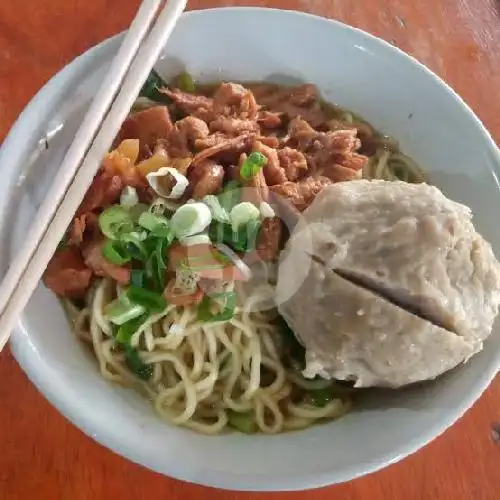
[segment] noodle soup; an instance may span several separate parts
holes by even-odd
[[[322,102],[314,84],[291,87],[254,83],[244,85],[229,83],[199,88],[188,74],[182,74],[169,87],[153,71],[131,113],[123,125],[44,276],[44,283],[63,299],[78,337],[91,346],[101,373],[107,380],[135,388],[148,395],[161,419],[206,434],[217,434],[231,429],[246,433],[262,432],[269,434],[304,428],[321,421],[338,418],[350,410],[352,390],[349,384],[319,378],[309,379],[304,376],[304,349],[275,308],[275,277],[280,253],[300,215],[325,187],[333,183],[368,178],[421,182],[426,179],[417,164],[400,152],[395,141],[380,134],[355,114]]]

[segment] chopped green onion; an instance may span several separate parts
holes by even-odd
[[[146,311],[146,308],[138,304],[131,302],[123,293],[121,296],[105,306],[104,311],[105,317],[111,322],[116,325],[122,325],[127,322],[140,316]]]
[[[147,251],[145,245],[145,238],[148,235],[144,232],[136,232],[132,232],[121,235],[120,240],[122,243],[126,245],[127,250],[133,259],[140,260],[145,260],[147,257]]]
[[[161,238],[167,240],[169,245],[175,238],[175,235],[173,231],[169,227],[163,226],[157,226],[157,228],[151,232],[151,235],[155,237]]]
[[[152,70],[146,81],[140,91],[139,96],[148,98],[154,101],[159,102],[170,103],[171,101],[167,96],[159,92],[158,89],[162,87],[166,87],[167,83],[163,80],[155,70]]]
[[[140,216],[143,212],[148,210],[149,206],[149,205],[142,203],[136,203],[138,204],[132,206],[128,208],[130,214],[134,222],[137,222]]]
[[[240,169],[240,175],[242,179],[247,180],[252,178],[267,164],[268,160],[266,156],[259,152],[252,152],[248,157],[243,163]]]
[[[172,232],[169,227],[169,222],[167,218],[161,215],[157,215],[149,211],[145,211],[139,216],[138,224],[146,229],[151,232],[154,236],[167,238],[171,236]]]
[[[220,222],[225,223],[229,223],[229,214],[227,210],[222,206],[218,197],[213,195],[206,195],[202,200],[210,209],[213,219]]]
[[[115,337],[117,342],[124,345],[129,345],[132,337],[139,329],[149,317],[149,313],[143,313],[143,314],[121,325],[117,330]]]
[[[160,268],[163,270],[167,268],[166,262],[165,259],[165,251],[166,247],[172,242],[166,239],[161,239],[156,242],[154,253],[154,254],[158,263]]]
[[[239,237],[243,239],[246,238],[246,246],[245,251],[249,252],[255,250],[257,244],[257,240],[261,224],[259,219],[253,219],[255,220],[250,220],[247,224],[238,230]]]
[[[236,181],[230,181],[225,185],[223,190],[217,197],[220,204],[222,208],[226,210],[228,214],[234,206],[240,201],[241,197],[241,188],[240,184]]]
[[[198,308],[197,315],[197,320],[201,322],[217,322],[228,321],[233,318],[235,307],[236,309],[237,296],[236,292],[222,292],[224,293],[213,294],[211,297],[205,296]],[[217,304],[221,305],[221,299],[223,300],[222,308],[220,312],[214,314],[211,309],[212,309],[214,300]]]
[[[143,230],[135,230],[120,237],[121,241],[136,242],[143,242],[148,238],[148,234],[147,231]]]
[[[227,415],[229,424],[234,428],[246,434],[252,434],[257,432],[258,428],[253,412],[237,412],[232,410],[228,410]]]
[[[256,247],[257,239],[260,227],[260,220],[256,219],[252,219],[245,225],[240,227],[237,231],[233,231],[232,226],[228,224],[223,224],[217,223],[211,225],[209,233],[211,240],[215,243],[224,243],[236,252],[248,252],[253,251]]]
[[[130,275],[130,283],[131,285],[139,288],[143,288],[144,287],[145,275],[145,271],[142,269],[132,269]]]
[[[309,390],[308,395],[312,404],[317,407],[323,407],[335,399],[335,398],[330,389],[326,388],[327,389],[321,389]]]
[[[130,301],[143,307],[147,310],[153,313],[160,312],[164,310],[166,306],[166,302],[162,295],[142,288],[139,288],[134,286],[130,286],[127,291],[127,295]]]
[[[165,260],[165,249],[171,241],[163,239],[159,239],[157,240],[153,240],[148,243],[154,244],[145,263],[145,268],[146,276],[151,280],[153,289],[159,292],[165,288],[165,271],[167,267]]]
[[[118,266],[122,266],[131,260],[131,256],[130,254],[121,242],[116,241],[112,240],[108,240],[105,244],[102,251],[103,256],[111,263]]]
[[[179,239],[203,232],[209,225],[211,223],[212,217],[210,210],[205,203],[197,202],[182,205],[173,215],[170,222],[171,227],[175,234]]]
[[[139,200],[137,192],[135,188],[127,185],[123,189],[120,196],[120,205],[129,208],[137,204]]]
[[[180,199],[189,185],[189,180],[175,168],[171,167],[163,167],[155,171],[151,172],[146,175],[146,179],[151,188],[161,197],[170,200],[176,200]]]
[[[157,215],[163,215],[167,212],[175,212],[180,205],[177,203],[162,197],[158,197],[149,207],[149,211]]]
[[[254,220],[259,220],[260,216],[260,211],[256,206],[249,202],[241,202],[234,206],[230,213],[231,226],[234,232],[238,231],[240,227],[245,225]]]
[[[188,93],[195,93],[196,89],[196,86],[193,77],[187,72],[182,72],[176,79],[176,86],[181,90]]]
[[[129,232],[133,230],[134,224],[133,220],[128,210],[119,205],[113,205],[102,212],[99,217],[99,225],[102,233],[110,239],[118,239],[121,234]]]
[[[124,346],[126,361],[128,366],[133,373],[139,378],[146,381],[150,379],[153,373],[153,365],[144,363],[136,349],[126,343]]]

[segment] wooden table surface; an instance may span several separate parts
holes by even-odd
[[[115,497],[121,499],[223,500],[272,497],[276,499],[333,500],[490,500],[500,499],[500,446],[492,438],[492,424],[500,419],[500,378],[496,381],[475,406],[450,430],[420,452],[385,470],[347,484],[304,493],[260,494],[222,492],[168,479],[128,462],[95,443],[63,418],[31,385],[6,349],[0,356],[0,500],[97,500]],[[500,132],[500,0],[260,0],[253,2],[222,0],[191,0],[190,8],[236,5],[255,5],[302,10],[337,19],[366,30],[388,40],[415,56],[447,81],[465,98],[499,142]],[[10,127],[29,100],[50,77],[76,56],[103,39],[124,29],[133,17],[139,0],[0,0],[0,141],[4,138]]]

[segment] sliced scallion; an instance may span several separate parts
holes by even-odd
[[[220,201],[217,196],[213,195],[206,195],[202,200],[210,209],[213,219],[220,222],[225,223],[229,223],[229,214],[227,210],[221,205]]]
[[[259,152],[252,152],[248,157],[241,166],[240,171],[240,175],[242,179],[247,180],[251,179],[267,164],[268,160],[266,156]]]
[[[229,409],[227,415],[229,424],[234,428],[246,434],[252,434],[257,432],[258,428],[253,412],[237,412]]]
[[[148,318],[150,314],[144,313],[143,314],[121,325],[117,330],[115,337],[116,341],[124,345],[129,345],[132,337],[139,329]]]
[[[145,240],[147,236],[146,232],[131,231],[133,232],[126,233],[120,236],[120,241],[126,245],[127,250],[133,259],[142,260],[147,259],[147,250],[145,244]]]
[[[228,214],[236,204],[240,202],[241,196],[241,188],[240,184],[236,181],[230,181],[225,185],[223,190],[217,197],[221,207],[225,209]]]
[[[128,207],[129,212],[134,222],[136,223],[143,212],[148,210],[149,206],[146,204],[142,203],[138,203],[130,207]]]
[[[166,306],[166,302],[162,295],[158,293],[134,286],[130,286],[127,291],[127,295],[131,302],[138,304],[142,306],[147,310],[153,313],[160,312],[164,310]]]
[[[174,212],[180,207],[179,203],[165,198],[159,197],[154,200],[154,202],[149,206],[149,211],[157,215],[165,215],[166,212]]]
[[[167,84],[160,76],[155,70],[152,70],[143,86],[140,91],[139,96],[147,98],[157,102],[164,102],[168,103],[172,101],[164,94],[160,93],[158,89],[166,86]]]
[[[99,225],[102,233],[111,240],[119,239],[120,235],[132,231],[134,226],[134,221],[129,211],[125,208],[119,205],[113,205],[102,212],[99,217]]]
[[[153,373],[153,365],[146,363],[142,360],[140,355],[137,350],[128,344],[124,346],[126,361],[128,366],[131,371],[139,378],[143,380],[149,380]]]
[[[148,243],[152,246],[149,251],[148,257],[145,263],[145,272],[151,283],[154,290],[160,292],[165,288],[165,271],[167,266],[165,259],[165,251],[170,241],[165,239],[153,239]]]
[[[211,223],[212,217],[210,210],[204,203],[198,202],[183,205],[174,213],[170,221],[170,225],[175,234],[179,239],[203,232]]]
[[[196,90],[196,86],[193,77],[187,72],[182,72],[176,79],[176,84],[178,88],[184,92],[190,93],[194,93]]]
[[[143,288],[144,287],[145,279],[145,271],[142,269],[132,269],[130,275],[130,283],[131,285],[139,288]]]
[[[171,167],[163,167],[155,171],[151,172],[146,175],[146,179],[153,190],[161,197],[172,200],[177,200],[181,198],[189,184],[189,180],[175,168]]]
[[[138,304],[131,302],[124,293],[121,296],[105,306],[104,311],[105,317],[111,322],[116,325],[122,325],[127,322],[140,316],[146,311],[146,308]]]
[[[232,228],[234,232],[238,231],[241,226],[244,226],[251,221],[260,219],[260,211],[256,206],[249,202],[241,202],[233,207],[230,213],[230,219]]]
[[[236,309],[237,296],[236,292],[222,292],[224,293],[215,294],[210,297],[205,296],[198,308],[197,315],[197,320],[201,322],[219,322],[228,321],[233,318],[235,307]],[[212,311],[212,307],[214,306],[214,302],[221,308],[220,312],[214,314]]]
[[[120,205],[124,207],[129,208],[137,204],[139,200],[137,192],[135,188],[131,186],[125,186],[122,191],[120,197]]]
[[[252,219],[247,224],[240,227],[237,231],[233,231],[232,226],[227,224],[216,223],[211,225],[209,233],[212,241],[217,244],[224,243],[236,252],[248,252],[254,250],[256,246],[258,234],[260,227],[260,219]]]
[[[327,388],[323,389],[319,389],[311,390],[307,393],[313,405],[317,407],[323,407],[330,403],[335,398],[331,390]]]
[[[111,263],[118,266],[121,266],[127,263],[131,260],[131,256],[125,247],[121,242],[113,240],[108,240],[105,244],[102,250],[103,256]]]
[[[162,237],[169,237],[172,232],[169,226],[169,222],[167,218],[161,215],[158,215],[148,211],[144,211],[139,217],[138,224],[149,231],[155,236]]]

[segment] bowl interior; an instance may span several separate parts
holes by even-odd
[[[11,343],[13,352],[34,383],[63,413],[88,434],[120,454],[160,472],[186,480],[225,488],[259,490],[308,488],[347,480],[381,467],[419,448],[445,429],[473,403],[497,371],[500,348],[500,334],[496,330],[486,343],[483,351],[464,366],[430,384],[396,392],[375,392],[344,419],[299,432],[270,437],[232,435],[210,438],[163,424],[155,415],[147,402],[132,391],[115,387],[102,380],[90,353],[74,338],[56,298],[40,285],[22,317],[22,322]],[[450,197],[468,205],[474,210],[476,226],[499,253],[500,237],[491,214],[500,213],[500,200],[497,173],[500,162],[496,147],[477,119],[452,91],[426,69],[396,49],[357,30],[308,15],[260,9],[225,9],[190,13],[182,18],[156,68],[167,78],[185,69],[201,80],[268,80],[280,83],[315,82],[326,99],[356,111],[381,130],[398,138],[403,149],[429,171],[432,181]],[[2,222],[3,270],[21,243],[40,202],[119,43],[120,37],[107,41],[75,61],[47,85],[25,112],[0,153],[0,161],[7,180],[0,187],[0,218]],[[42,148],[36,154],[38,141],[47,133],[51,136],[48,149]],[[263,33],[279,32],[272,45]]]

